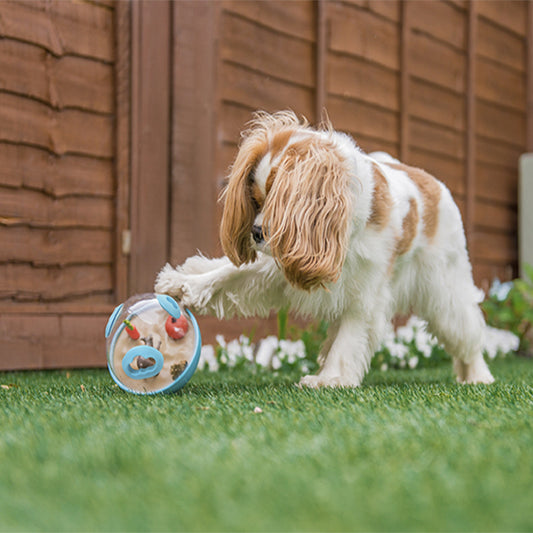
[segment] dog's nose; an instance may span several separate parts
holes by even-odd
[[[252,236],[254,240],[257,244],[263,242],[264,238],[262,227],[257,225],[253,225],[252,228]]]

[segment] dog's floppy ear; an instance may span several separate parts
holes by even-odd
[[[321,139],[308,139],[289,146],[280,165],[266,200],[263,223],[272,254],[292,284],[302,289],[309,290],[322,286],[327,282],[335,282],[339,278],[347,251],[353,196],[344,162],[332,143]]]
[[[251,243],[251,232],[254,220],[257,214],[257,208],[252,200],[250,174],[265,153],[265,140],[252,136],[245,139],[240,148],[235,161],[231,168],[227,186],[221,195],[220,200],[224,202],[224,207],[220,230],[220,240],[225,255],[237,266],[254,261],[256,257],[256,252]]]

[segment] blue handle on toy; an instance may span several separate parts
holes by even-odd
[[[179,306],[177,302],[171,296],[162,294],[156,294],[157,299],[162,308],[174,318],[178,319],[181,315],[181,311]]]
[[[137,346],[129,350],[124,356],[122,360],[122,368],[128,377],[139,380],[154,377],[160,373],[163,367],[164,361],[163,355],[156,349],[150,346],[143,345],[141,346]],[[135,358],[140,356],[146,359],[155,359],[155,364],[147,368],[133,369],[131,365]]]

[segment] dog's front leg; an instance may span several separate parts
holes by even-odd
[[[184,264],[175,269],[167,264],[158,275],[155,285],[155,292],[170,294],[180,300],[184,305],[201,314],[211,314],[221,318],[229,318],[235,315],[246,316],[267,316],[271,310],[285,306],[283,286],[285,282],[272,258],[259,253],[255,262],[237,267],[226,257],[211,259],[198,255],[187,259]]]
[[[325,343],[320,363],[321,367],[317,375],[303,376],[299,385],[313,388],[324,387],[356,387],[360,385],[370,365],[370,361],[374,352],[372,339],[369,335],[369,324],[363,318],[343,317],[330,327],[330,333]]]

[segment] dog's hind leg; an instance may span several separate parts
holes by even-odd
[[[480,291],[474,285],[470,276],[450,271],[448,275],[439,270],[440,278],[429,284],[424,288],[428,292],[423,299],[423,305],[414,310],[428,321],[430,331],[436,336],[453,359],[453,367],[459,383],[469,384],[482,383],[487,384],[492,383],[494,379],[483,357],[482,348],[485,329],[485,324],[482,313],[478,305]]]

